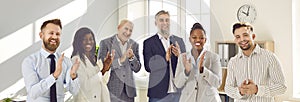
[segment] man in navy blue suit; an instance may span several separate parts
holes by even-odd
[[[149,102],[177,102],[179,101],[180,93],[180,88],[179,90],[175,87],[173,83],[173,79],[177,64],[178,54],[186,52],[185,47],[185,43],[184,45],[183,39],[177,36],[170,34],[170,16],[168,12],[163,10],[160,10],[155,16],[155,24],[158,30],[156,34],[145,40],[143,44],[143,48],[144,64],[146,71],[150,73],[148,89],[148,92]],[[166,56],[166,55],[168,51],[171,56]],[[170,57],[170,60],[165,59]]]

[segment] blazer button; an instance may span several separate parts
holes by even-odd
[[[195,87],[195,90],[197,90],[197,87]]]
[[[96,96],[93,97],[96,98]]]
[[[122,76],[125,77],[125,75]]]

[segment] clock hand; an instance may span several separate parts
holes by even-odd
[[[242,13],[246,15],[247,17],[248,15],[248,13],[244,12],[243,10]]]
[[[246,15],[249,16],[249,10],[250,6],[249,5],[247,11]]]

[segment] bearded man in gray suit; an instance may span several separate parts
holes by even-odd
[[[132,70],[136,73],[140,70],[141,66],[139,59],[138,44],[130,38],[133,28],[133,24],[131,21],[127,20],[122,20],[118,26],[118,34],[114,35],[113,36],[103,40],[100,42],[100,46],[99,55],[98,59],[104,60],[106,56],[108,51],[111,52],[109,51],[115,50],[115,54],[114,59],[111,66],[110,67],[111,70],[109,80],[107,85],[110,92],[110,94],[111,102],[134,102],[134,97],[136,96],[136,92],[133,75]]]

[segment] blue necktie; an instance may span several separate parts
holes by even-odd
[[[56,83],[54,83],[50,88],[50,102],[57,102],[56,87]],[[51,54],[47,57],[51,59],[50,66],[50,74],[52,74],[55,70],[55,59],[54,61],[55,56],[52,54]]]

